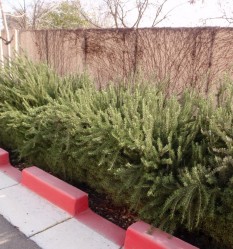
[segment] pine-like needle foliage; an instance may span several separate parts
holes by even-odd
[[[99,190],[113,196],[114,200],[127,205],[136,211],[142,219],[171,231],[182,226],[190,230],[194,229],[203,231],[224,244],[233,247],[232,237],[233,209],[233,118],[232,100],[233,92],[230,82],[227,87],[221,88],[217,97],[217,101],[199,96],[191,91],[187,91],[180,96],[167,96],[162,90],[155,86],[147,86],[139,82],[133,86],[116,86],[112,85],[97,91],[89,78],[85,75],[62,78],[56,75],[53,71],[43,64],[34,64],[23,58],[13,63],[11,68],[6,68],[0,75],[0,138],[2,144],[10,144],[13,148],[18,150],[21,156],[60,175],[65,179],[84,182]]]

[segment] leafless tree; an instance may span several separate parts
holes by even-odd
[[[219,13],[221,13],[217,16],[211,16],[202,20],[203,24],[205,24],[205,25],[209,23],[209,21],[214,21],[212,20],[218,21],[216,20],[222,21],[222,24],[224,24],[227,26],[232,26],[233,24],[233,9],[232,0],[226,1],[228,0],[218,0]],[[193,0],[189,2],[195,3],[199,1],[197,0]],[[201,1],[204,2],[204,0]]]
[[[211,20],[215,20],[213,19],[218,20],[216,19],[221,20],[227,21],[226,22],[226,24],[231,25],[233,24],[233,8],[232,3],[230,0],[229,2],[227,1],[224,2],[219,0],[218,3],[221,15],[220,16],[207,18],[206,21]]]
[[[13,26],[19,29],[37,29],[39,25],[41,19],[56,6],[56,1],[40,0],[34,0],[29,2],[29,3],[25,0],[18,0],[18,2],[14,1],[14,3],[10,5],[13,10],[12,14],[7,16],[9,17],[8,18],[10,26]]]
[[[139,27],[145,17],[146,14],[149,9],[153,9],[154,14],[153,12],[154,17],[152,21],[151,27],[155,27],[157,25],[165,19],[166,19],[169,13],[163,13],[164,8],[166,4],[169,0],[152,1],[148,0],[137,0],[133,1],[125,0],[104,0],[108,10],[108,14],[113,18],[114,22],[114,26],[117,28],[122,27],[127,28],[125,27],[137,28]],[[129,24],[128,18],[130,13],[131,15],[133,11],[134,13],[135,18],[134,22],[130,23]]]
[[[97,27],[103,27],[126,28],[137,28],[143,26],[143,22],[147,19],[147,23],[150,22],[150,27],[154,27],[166,19],[173,10],[178,7],[178,5],[167,11],[167,5],[169,1],[171,2],[172,0],[101,0],[100,3],[101,8],[100,12],[103,17],[108,20],[103,24],[105,25],[98,24]]]

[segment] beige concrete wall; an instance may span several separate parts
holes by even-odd
[[[198,88],[201,91],[207,92],[213,87],[219,84],[219,77],[225,72],[231,72],[233,61],[233,28],[155,28],[153,29],[141,29],[137,30],[131,29],[108,29],[66,30],[20,31],[20,41],[21,51],[25,51],[32,60],[39,61],[43,61],[49,64],[61,75],[73,73],[79,73],[87,70],[94,79],[98,85],[104,85],[110,81],[116,82],[140,72],[145,78],[154,82],[161,81],[165,82],[171,91],[180,91],[190,86]]]
[[[15,54],[15,49],[17,49],[16,47],[16,40],[19,38],[15,36],[19,36],[19,33],[17,33],[16,35],[15,30],[10,30],[9,32],[10,36],[10,40],[12,37],[12,41],[9,43],[11,44],[5,45],[5,41],[3,40],[1,40],[1,41],[3,45],[3,53],[4,61],[6,62],[8,59],[8,48],[10,45],[11,53],[11,57],[14,58]],[[3,39],[7,40],[6,33],[4,30],[2,30],[0,35]],[[19,42],[17,43],[18,45],[19,43]],[[1,58],[1,53],[0,56]]]

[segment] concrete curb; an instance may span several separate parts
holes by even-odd
[[[0,170],[7,175],[16,181],[19,182],[21,181],[21,172],[10,164],[9,157],[9,153],[6,151],[0,148]]]
[[[22,175],[21,184],[25,186],[39,195],[56,205],[63,209],[69,213],[74,216],[77,214],[82,212],[88,209],[88,194],[74,187],[59,179],[36,167],[30,167],[22,171]]]
[[[127,229],[125,242],[124,247],[124,249],[197,249],[197,247],[195,247],[177,238],[158,229],[155,229],[151,231],[151,226],[148,224],[141,221],[140,221],[133,224]]]
[[[33,166],[22,171],[22,177],[21,184],[25,186],[37,194],[58,206],[69,213],[84,224],[90,227],[102,235],[115,243],[120,246],[124,245],[125,234],[125,230],[119,227],[98,215],[91,211],[88,207],[88,194],[72,186],[61,180],[38,168]]]
[[[38,195],[44,198],[70,214],[77,220],[98,233],[120,247],[124,246],[124,249],[197,249],[197,248],[179,239],[157,229],[155,229],[152,233],[148,233],[151,227],[150,225],[141,221],[130,226],[126,231],[95,213],[88,208],[88,194],[78,189],[34,166],[23,170],[22,173],[11,165],[9,159],[9,155],[7,151],[0,149],[0,171],[1,171],[13,179]]]

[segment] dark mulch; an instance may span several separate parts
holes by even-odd
[[[114,205],[112,200],[106,195],[102,193],[99,193],[94,190],[86,185],[82,184],[77,186],[77,187],[85,192],[87,192],[89,196],[89,205],[92,210],[96,213],[124,229],[126,229],[132,224],[138,220],[136,214],[129,212],[129,209],[125,207]]]
[[[218,243],[212,238],[208,236],[202,232],[190,232],[186,230],[182,229],[178,229],[173,235],[201,249],[233,249],[228,247],[227,247],[219,243]]]

